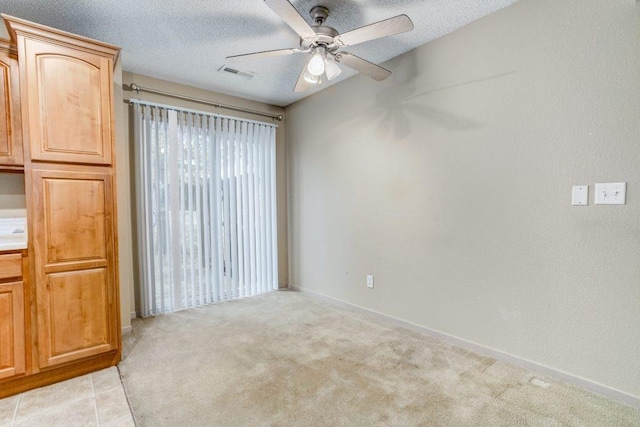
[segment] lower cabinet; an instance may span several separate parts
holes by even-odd
[[[24,297],[23,293],[24,285],[23,281],[17,281],[5,283],[0,282],[0,379],[11,377],[25,373],[25,364],[26,360],[25,345],[25,328],[24,305]]]
[[[26,270],[26,251],[16,250],[0,252],[0,380],[26,374],[26,324],[25,309],[27,305],[25,298],[25,283],[24,278]]]
[[[95,166],[66,166],[38,164],[39,168],[33,168],[25,172],[28,211],[31,222],[29,226],[29,258],[26,251],[0,255],[0,398],[114,365],[121,359],[120,344],[121,340],[117,272],[116,233],[114,176],[111,168]]]

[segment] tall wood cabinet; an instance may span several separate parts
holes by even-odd
[[[119,362],[121,351],[118,281],[113,105],[113,67],[119,50],[114,46],[3,15],[16,48],[21,110],[21,122],[29,235],[29,299],[27,345],[31,351],[23,374],[0,380],[0,397],[109,366]]]

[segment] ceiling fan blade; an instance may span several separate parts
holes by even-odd
[[[345,52],[340,52],[336,54],[336,61],[349,67],[378,81],[382,81],[391,75],[391,71],[363,59],[355,55]]]
[[[309,61],[307,61],[304,65],[302,69],[301,73],[295,87],[294,88],[294,93],[303,92],[313,85],[313,83],[308,82],[305,78],[305,76],[307,69]]]
[[[291,3],[286,0],[264,0],[267,6],[273,10],[277,14],[304,40],[313,40],[317,37],[316,33],[306,20],[302,17]]]
[[[230,62],[235,63],[253,59],[270,57],[291,55],[302,51],[301,49],[295,48],[291,48],[287,49],[283,49],[264,51],[245,54],[229,56],[225,58]]]
[[[333,41],[340,46],[350,46],[383,37],[410,31],[415,27],[408,16],[403,14],[356,29],[342,34],[336,37]]]

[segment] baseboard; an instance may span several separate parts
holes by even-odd
[[[137,317],[137,313],[136,311],[132,311],[131,313],[130,311],[130,319],[135,319]]]
[[[122,327],[121,331],[123,335],[132,332],[132,326],[124,326],[126,327]]]
[[[364,307],[341,300],[310,290],[290,285],[288,289],[299,291],[350,310],[368,314],[374,317],[404,328],[439,339],[449,343],[505,362],[560,381],[571,384],[633,407],[640,409],[640,397],[632,395],[599,383],[526,359],[442,332],[419,325]]]

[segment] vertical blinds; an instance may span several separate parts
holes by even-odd
[[[278,287],[277,267],[275,125],[189,111],[182,111],[133,100],[134,117],[138,233],[140,260],[140,277],[144,316],[173,311],[205,304],[262,293]]]

